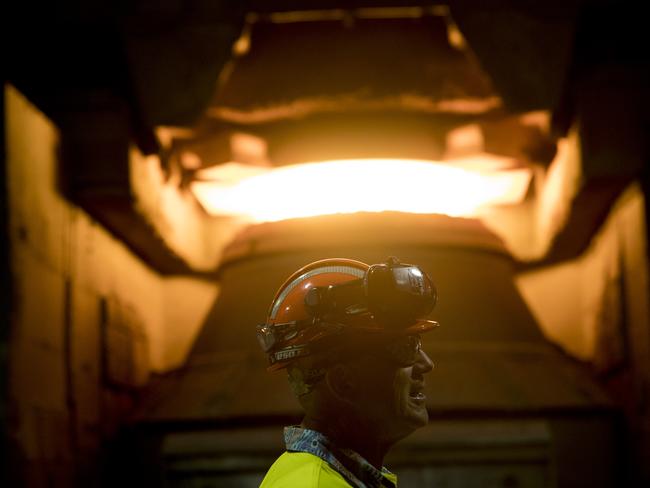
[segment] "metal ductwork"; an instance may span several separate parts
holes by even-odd
[[[615,409],[586,372],[545,339],[513,283],[515,264],[500,241],[477,220],[395,213],[337,215],[264,224],[249,228],[230,245],[219,271],[221,291],[196,341],[185,368],[158,380],[146,395],[136,429],[138,437],[158,446],[147,454],[161,462],[169,486],[187,486],[200,481],[209,486],[256,486],[273,459],[282,451],[281,426],[300,419],[300,407],[292,397],[284,375],[265,372],[265,360],[254,337],[254,326],[264,320],[275,290],[289,274],[310,261],[326,257],[348,257],[375,264],[392,255],[424,267],[434,279],[440,292],[440,302],[433,315],[443,326],[424,337],[424,347],[437,365],[426,381],[430,424],[396,446],[386,462],[400,474],[404,486],[508,486],[537,487],[612,486],[616,468]]]

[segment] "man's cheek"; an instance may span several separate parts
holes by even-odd
[[[408,392],[407,385],[402,379],[399,373],[395,375],[393,383],[393,389],[394,395],[393,400],[394,408],[394,412],[400,416],[402,416],[407,413],[408,407]]]

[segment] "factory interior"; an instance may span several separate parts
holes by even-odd
[[[3,448],[1,485],[21,487],[138,486],[175,488],[256,487],[283,449],[282,427],[301,422],[301,410],[282,372],[270,373],[255,336],[282,281],[306,263],[332,257],[379,263],[391,256],[423,267],[436,284],[440,298],[430,317],[441,326],[421,339],[436,368],[426,378],[427,425],[396,445],[385,459],[403,487],[472,488],[650,487],[650,293],[648,243],[650,75],[642,7],[608,0],[290,1],[175,0],[116,2],[93,0],[42,5],[27,1],[6,6],[0,150],[3,172],[0,200],[1,263],[0,408]]]

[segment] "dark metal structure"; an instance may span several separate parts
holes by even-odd
[[[543,266],[576,258],[586,249],[623,187],[638,179],[648,197],[648,68],[642,8],[607,0],[595,2],[549,0],[545,2],[454,0],[449,2],[364,0],[264,1],[141,0],[130,2],[66,2],[43,7],[27,0],[7,8],[5,82],[12,84],[60,129],[60,191],[113,233],[159,275],[211,276],[212,270],[198,272],[167,238],[165,226],[155,227],[140,210],[131,182],[130,149],[158,157],[164,175],[182,172],[177,192],[185,195],[193,173],[178,163],[183,150],[195,151],[206,165],[223,163],[231,156],[230,133],[252,134],[265,142],[273,165],[300,161],[308,150],[334,157],[374,156],[439,157],[449,129],[474,122],[480,126],[487,152],[515,157],[530,167],[544,167],[551,161],[557,140],[575,129],[579,139],[581,185],[567,203],[568,218],[557,230],[547,254],[531,266]],[[580,366],[545,341],[512,282],[516,264],[496,238],[474,221],[428,216],[375,214],[327,217],[262,225],[247,230],[228,250],[217,272],[222,290],[184,368],[151,381],[125,447],[120,445],[118,469],[107,472],[107,482],[143,475],[140,486],[254,485],[281,448],[280,426],[300,419],[283,377],[265,375],[263,355],[256,349],[252,327],[262,319],[275,289],[289,273],[315,258],[338,255],[376,262],[392,254],[427,267],[439,284],[442,297],[436,316],[445,326],[428,337],[426,345],[438,366],[428,383],[432,425],[403,442],[390,461],[406,484],[461,486],[616,486],[620,455],[616,411]],[[633,357],[613,375],[641,386],[625,391],[629,425],[648,446],[647,363]],[[551,115],[546,133],[521,126],[521,114],[539,109]],[[461,56],[451,45],[447,20],[452,19],[469,49]],[[447,109],[454,98],[484,101],[485,110]],[[160,140],[159,127],[165,125],[177,130],[169,145]],[[74,410],[62,412],[53,425],[74,425]],[[10,250],[2,249],[4,275],[9,281]],[[3,302],[6,317],[15,313],[16,303]],[[8,220],[0,215],[0,233],[7,236]],[[9,412],[10,398],[0,397],[0,410]],[[11,349],[7,325],[0,342]],[[198,218],[215,223],[196,206]],[[346,137],[358,146],[341,149]],[[65,350],[61,361],[69,364],[71,350]]]
[[[550,111],[552,133],[524,142],[511,124],[497,125],[486,132],[486,149],[498,153],[510,151],[512,139],[524,145],[516,149],[539,165],[549,163],[555,136],[564,136],[575,121],[579,119],[585,183],[572,204],[572,220],[563,228],[545,263],[571,258],[583,251],[616,197],[629,181],[642,175],[647,150],[643,130],[648,111],[647,62],[643,47],[641,18],[632,6],[621,7],[614,2],[537,2],[456,0],[451,2],[324,1],[304,3],[295,1],[203,2],[189,0],[174,2],[87,3],[83,8],[71,5],[31,8],[29,1],[14,5],[8,11],[8,38],[13,39],[7,62],[7,80],[15,85],[62,129],[63,189],[69,197],[86,209],[155,269],[164,274],[190,273],[194,271],[138,212],[129,182],[128,146],[134,142],[143,154],[159,154],[165,167],[170,156],[154,129],[161,125],[185,127],[185,136],[176,142],[176,149],[208,150],[207,163],[216,164],[230,152],[226,134],[237,130],[266,136],[279,164],[294,157],[283,149],[285,141],[318,136],[308,147],[337,148],[326,135],[340,137],[342,120],[366,148],[370,139],[379,154],[405,153],[380,142],[389,130],[396,137],[401,126],[426,132],[436,144],[451,125],[483,119],[488,113],[450,114],[442,125],[439,114],[403,103],[404,95],[417,94],[428,103],[455,97],[499,98],[502,102],[495,118],[537,110]],[[467,59],[449,48],[440,11],[448,11],[475,56],[468,66],[458,62]],[[340,96],[338,113],[328,113],[324,104],[312,105],[312,113],[302,122],[304,102]],[[233,54],[233,46],[250,26],[250,49]],[[260,123],[260,108],[277,108],[274,119]],[[351,111],[349,95],[355,100],[351,107],[375,106],[371,113]],[[372,10],[384,9],[381,18],[369,18]],[[305,22],[291,20],[299,10]],[[398,44],[393,41],[400,32],[405,35]],[[410,18],[404,16],[403,9],[415,12]]]

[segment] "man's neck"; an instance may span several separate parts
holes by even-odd
[[[364,429],[360,423],[346,419],[342,416],[337,416],[335,423],[330,420],[326,421],[316,418],[308,416],[302,422],[303,427],[319,432],[328,438],[339,448],[344,448],[353,450],[376,468],[381,470],[383,466],[383,460],[388,450],[388,446],[382,445],[376,433],[367,431],[370,429]]]

